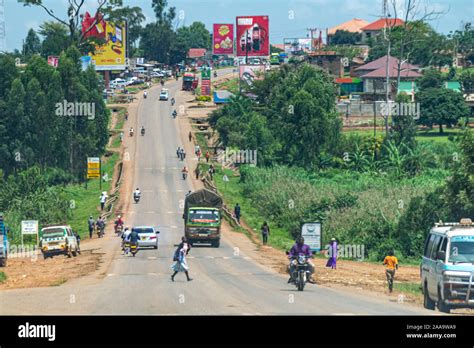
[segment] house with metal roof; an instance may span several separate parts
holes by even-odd
[[[362,43],[366,43],[372,38],[378,35],[386,28],[392,28],[398,26],[404,25],[406,23],[402,19],[396,18],[382,18],[369,24],[365,26],[360,29],[362,33]]]

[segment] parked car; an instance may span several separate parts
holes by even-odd
[[[460,223],[437,223],[431,230],[426,241],[420,271],[421,284],[424,297],[424,307],[433,310],[436,304],[441,312],[449,313],[452,308],[474,308],[474,225],[470,219],[461,219]]]
[[[42,252],[45,259],[52,256],[60,254],[66,255],[69,257],[77,255],[79,248],[77,240],[70,226],[68,225],[55,225],[42,228],[41,233],[40,244],[40,248]]]
[[[7,228],[4,223],[4,218],[2,213],[0,213],[0,267],[5,267],[7,266],[8,254],[8,242]]]
[[[160,93],[159,100],[163,100],[167,101],[169,98],[169,93],[168,89],[162,89]]]
[[[165,77],[165,74],[161,72],[152,72],[151,74],[151,78],[152,77],[160,78]]]
[[[139,248],[148,247],[152,247],[155,249],[159,248],[158,247],[158,234],[161,233],[154,228],[155,227],[149,226],[135,226],[137,227],[132,227],[132,231],[137,231],[140,238],[138,242],[138,244]]]

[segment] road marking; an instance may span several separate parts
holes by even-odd
[[[224,256],[223,259],[230,259],[230,257],[228,257]]]
[[[114,276],[116,274],[110,273],[108,274],[106,275],[108,276]]]
[[[151,256],[146,258],[150,259],[156,259],[156,257],[155,257],[154,257]]]
[[[214,256],[205,256],[205,258],[210,259],[214,259]]]
[[[157,275],[159,274],[155,273],[148,273],[148,275],[158,276]]]
[[[154,214],[157,212],[153,211],[148,211],[143,213],[147,214]]]
[[[172,226],[169,227],[173,229],[175,229],[179,227],[177,226],[172,225]]]
[[[243,257],[243,259],[250,260],[251,258],[247,256],[245,257]]]

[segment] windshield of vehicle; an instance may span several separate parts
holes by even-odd
[[[140,234],[141,233],[154,233],[153,228],[149,227],[142,227],[138,228],[134,227],[133,229],[132,227],[132,231],[135,231]]]
[[[190,210],[189,215],[189,220],[190,222],[199,223],[215,223],[219,221],[219,214],[217,211],[211,210]]]
[[[64,237],[66,234],[66,232],[64,228],[50,228],[52,229],[43,230],[42,233],[42,237],[45,238],[57,238]]]
[[[449,262],[458,263],[466,262],[470,263],[474,263],[474,236],[456,236],[451,238],[451,244],[450,249]]]

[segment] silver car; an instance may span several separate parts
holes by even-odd
[[[155,227],[149,226],[137,226],[132,228],[132,231],[137,231],[139,235],[140,239],[139,238],[138,244],[139,248],[149,247],[153,247],[155,249],[159,248],[158,247],[158,234],[161,233],[154,228]]]

